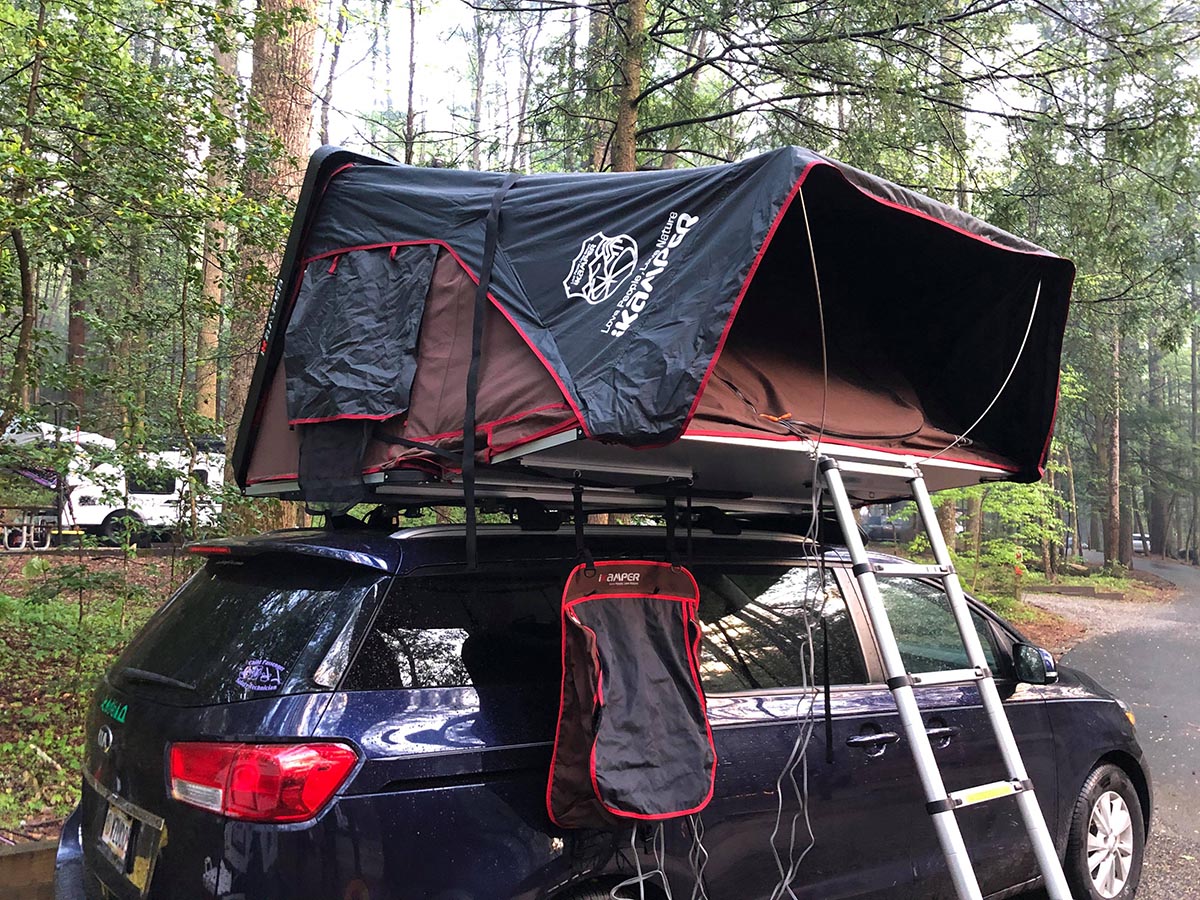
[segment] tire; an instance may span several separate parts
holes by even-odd
[[[1144,820],[1138,793],[1124,771],[1115,765],[1105,764],[1094,769],[1085,781],[1073,809],[1064,869],[1074,897],[1078,900],[1132,900],[1140,881],[1145,843]],[[1089,865],[1089,847],[1093,859]]]
[[[127,509],[111,512],[104,520],[101,526],[101,535],[107,541],[113,544],[122,545],[126,543],[139,547],[146,536],[143,520],[137,513]]]

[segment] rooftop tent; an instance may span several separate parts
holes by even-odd
[[[814,441],[866,458],[921,457],[932,489],[996,478],[1039,478],[1053,425],[1060,353],[1074,268],[1069,262],[950,207],[806,150],[788,147],[736,164],[673,171],[522,176],[504,192],[505,175],[396,165],[325,147],[310,162],[233,460],[239,484],[248,491],[317,500],[344,498],[346,488],[437,500],[458,492],[476,283],[483,267],[489,209],[499,200],[499,223],[483,323],[475,422],[480,494],[563,499],[577,470],[599,489],[623,495],[672,475],[693,479],[694,492],[749,507],[803,505],[813,473],[806,456]],[[850,489],[862,501],[880,499],[868,483]]]

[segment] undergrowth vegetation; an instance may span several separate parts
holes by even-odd
[[[40,833],[38,825],[64,817],[77,801],[85,740],[83,727],[87,704],[94,685],[133,634],[195,567],[195,561],[184,554],[140,558],[133,550],[113,556],[99,556],[87,549],[72,555],[0,557],[0,673],[0,836],[17,837]]]

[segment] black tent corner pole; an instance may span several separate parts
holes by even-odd
[[[686,556],[689,567],[694,564],[693,539],[693,512],[692,479],[688,479],[687,485],[685,514],[686,522]]]
[[[466,563],[469,571],[477,568],[477,522],[475,496],[476,407],[480,358],[482,347],[487,298],[499,235],[500,210],[504,197],[519,177],[517,173],[508,173],[499,189],[495,192],[486,221],[484,251],[474,301],[474,311],[472,327],[472,350],[467,376],[464,420],[462,473],[464,493],[466,536]]]
[[[674,567],[678,566],[676,547],[676,536],[677,520],[676,497],[674,486],[669,485],[666,492],[665,518],[666,532],[666,550],[669,563]]]
[[[572,490],[573,502],[573,519],[576,543],[577,561],[585,564],[585,574],[590,576],[595,573],[595,567],[594,558],[586,545],[584,527],[587,519],[583,504],[583,490],[580,475],[577,471],[575,484]]]

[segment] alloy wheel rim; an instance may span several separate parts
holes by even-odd
[[[1112,791],[1108,791],[1097,798],[1093,806],[1089,822],[1087,844],[1087,865],[1090,878],[1096,891],[1107,900],[1117,897],[1127,884],[1131,870],[1134,848],[1133,823],[1128,806],[1120,795]]]

